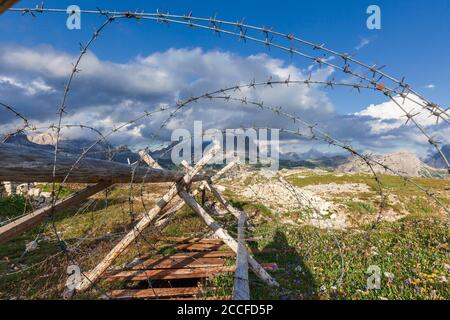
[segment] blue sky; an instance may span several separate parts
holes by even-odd
[[[357,58],[370,64],[387,65],[384,71],[398,78],[405,76],[409,83],[428,98],[445,107],[450,103],[450,0],[416,1],[367,1],[363,0],[331,1],[133,1],[73,1],[45,1],[46,7],[64,8],[71,4],[77,4],[83,9],[95,9],[97,5],[102,9],[125,11],[138,9],[151,12],[157,9],[175,14],[183,14],[192,10],[195,16],[209,17],[217,14],[217,18],[233,21],[241,20],[244,16],[247,23],[258,26],[272,27],[276,30],[296,35],[315,42],[324,43],[329,47],[338,51],[356,53]],[[302,70],[308,68],[310,61],[272,49],[270,51],[259,44],[238,42],[236,38],[223,35],[219,37],[207,31],[193,31],[184,26],[171,25],[167,26],[148,21],[121,21],[108,28],[91,49],[99,60],[121,64],[125,64],[137,57],[146,57],[158,52],[165,52],[169,49],[185,49],[202,48],[203,52],[214,51],[227,52],[242,57],[263,53],[273,58],[281,59],[286,66],[291,64]],[[82,15],[82,29],[69,31],[65,26],[66,14],[46,14],[46,18],[38,16],[35,20],[28,16],[21,17],[18,13],[7,12],[0,17],[0,47],[13,47],[32,48],[47,45],[60,52],[75,55],[78,51],[80,42],[86,42],[96,26],[100,25],[105,18],[89,15]],[[343,90],[326,93],[337,113],[343,115],[363,110],[370,104],[380,104],[386,100],[382,95],[370,93],[359,95]],[[382,30],[369,30],[366,26],[366,8],[372,4],[380,5],[382,15]],[[15,7],[35,6],[38,2],[22,0]],[[357,50],[362,41],[368,43]]]

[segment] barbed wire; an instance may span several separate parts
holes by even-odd
[[[327,48],[324,44],[319,45],[297,37],[293,34],[284,34],[265,27],[256,27],[240,22],[230,22],[212,18],[200,18],[189,15],[172,15],[164,13],[124,12],[98,10],[82,10],[81,13],[99,14],[107,17],[106,21],[95,31],[86,45],[82,45],[78,58],[74,64],[68,81],[64,89],[62,99],[58,109],[58,123],[42,129],[57,130],[54,153],[52,193],[52,209],[59,197],[63,186],[72,172],[79,162],[93,152],[92,149],[101,142],[105,142],[109,148],[108,154],[111,155],[111,145],[108,140],[112,135],[129,126],[158,113],[170,112],[156,132],[150,135],[154,138],[160,137],[159,133],[182,109],[195,102],[208,99],[253,106],[261,110],[269,111],[292,120],[295,125],[299,124],[306,128],[309,134],[304,134],[300,131],[279,127],[280,132],[291,133],[309,140],[316,140],[342,149],[360,158],[369,168],[377,184],[380,197],[380,208],[377,222],[379,222],[385,203],[385,196],[382,183],[373,167],[377,165],[411,183],[431,198],[448,213],[450,212],[433,193],[414,181],[368,155],[364,155],[348,144],[338,140],[301,117],[285,111],[280,107],[266,106],[264,102],[254,101],[244,96],[238,98],[228,94],[247,88],[268,87],[295,84],[309,86],[313,85],[324,86],[325,88],[346,87],[360,91],[364,89],[381,92],[396,104],[407,117],[406,123],[412,122],[426,138],[431,145],[438,150],[450,173],[450,166],[438,143],[415,118],[419,113],[414,114],[403,107],[406,100],[413,102],[438,120],[449,123],[447,110],[427,100],[402,80],[398,80],[385,73],[378,66],[370,66],[355,59],[352,55],[340,53]],[[212,30],[217,34],[225,34],[236,36],[244,41],[248,40],[285,51],[312,60],[314,64],[327,66],[359,79],[357,83],[330,81],[317,81],[309,79],[303,80],[291,80],[290,76],[285,80],[274,81],[271,77],[267,81],[257,82],[253,81],[243,85],[237,85],[209,92],[180,101],[171,106],[165,106],[144,113],[115,127],[106,133],[84,124],[64,124],[62,120],[66,112],[68,95],[75,75],[80,72],[79,65],[84,55],[103,29],[117,19],[151,20],[166,24],[172,23]],[[99,137],[89,147],[84,148],[56,190],[55,176],[60,137],[62,128],[76,128],[93,130]],[[326,57],[316,57],[293,48],[293,41],[309,46],[314,50],[318,50],[341,57],[345,61],[343,66],[331,63]],[[72,264],[78,264],[67,248],[65,240],[59,234],[52,213],[48,219],[61,250]],[[128,213],[133,223],[135,213],[133,201],[134,172],[141,162],[140,160],[130,167],[131,180],[128,186]],[[23,121],[23,127],[10,134],[6,138],[30,130],[36,130],[24,116],[8,105],[0,103],[5,108]],[[50,9],[42,7],[32,8],[19,8],[9,10],[33,15],[48,12],[62,12],[66,13],[66,9]],[[372,79],[350,69],[349,61],[356,64],[373,74]],[[151,241],[140,231],[135,243],[140,257],[144,256],[140,246],[140,239],[150,245]],[[292,46],[287,46],[274,41],[274,36],[289,40]],[[396,84],[396,88],[392,89],[380,82],[383,77]],[[140,197],[145,213],[145,200],[142,193],[145,179],[141,182]],[[260,32],[262,37],[247,34],[249,30]],[[221,26],[237,27],[237,32],[225,29]],[[404,98],[403,105],[394,99],[398,96]],[[421,99],[424,103],[412,98],[408,95],[413,95]],[[147,277],[148,284],[152,288],[151,279]],[[154,235],[160,235],[162,230],[158,230]],[[290,183],[286,188],[292,190]],[[223,227],[228,228],[231,222]],[[78,209],[85,210],[87,206]]]

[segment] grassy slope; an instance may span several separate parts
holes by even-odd
[[[262,286],[252,274],[252,298],[377,299],[383,298],[404,299],[448,299],[448,256],[448,233],[447,220],[439,215],[433,214],[434,206],[415,189],[404,185],[402,181],[389,177],[383,177],[383,183],[401,199],[399,210],[410,210],[413,214],[397,222],[380,224],[373,230],[363,229],[347,231],[325,231],[306,226],[293,226],[279,225],[272,219],[273,213],[262,204],[245,202],[236,195],[228,193],[234,205],[251,213],[259,213],[253,236],[259,237],[257,242],[251,245],[259,260],[278,263],[279,270],[273,273],[282,286],[284,291],[275,291]],[[65,270],[70,263],[64,254],[59,254],[61,246],[57,241],[51,228],[47,228],[38,249],[22,256],[26,242],[33,240],[40,230],[34,230],[6,244],[0,245],[0,274],[14,270],[14,266],[35,266],[26,271],[0,277],[0,298],[60,298],[66,277]],[[98,196],[85,212],[70,209],[55,219],[55,225],[71,251],[70,255],[85,270],[96,264],[129,227],[131,222],[127,191],[125,187],[116,189],[109,194],[107,207],[104,196]],[[193,213],[185,208],[163,233],[167,235],[178,235],[201,236],[208,231]],[[337,182],[363,182],[376,189],[372,179],[365,176],[334,177],[330,175],[301,178],[291,177],[293,183],[300,186],[311,184]],[[152,242],[141,240],[133,246],[117,261],[117,265],[124,264],[140,254],[157,254]],[[382,277],[380,290],[366,290],[367,270],[370,265],[379,265]],[[362,214],[369,213],[377,206],[371,194],[348,207]],[[214,285],[221,288],[220,294],[227,295],[231,293],[232,275],[225,275],[212,280]],[[20,199],[13,199],[14,206],[7,202],[0,202],[0,206],[7,207],[8,217],[24,212]],[[420,183],[439,191],[448,188],[448,181],[424,180]],[[233,234],[235,226],[233,219],[223,219],[222,223],[226,224]],[[139,201],[134,201],[133,212],[142,212],[143,208]],[[84,297],[96,297],[102,292],[98,291]],[[260,252],[264,248],[273,250],[268,252]],[[100,288],[107,288],[106,284],[100,283]],[[152,239],[150,232],[145,239]]]

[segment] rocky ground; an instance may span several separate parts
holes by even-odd
[[[383,192],[383,202],[390,204],[380,211],[379,205],[381,196],[374,183],[373,176],[367,175],[357,176],[353,173],[335,171],[331,172],[326,170],[297,168],[291,169],[284,169],[274,176],[268,176],[256,170],[252,170],[248,167],[241,167],[240,171],[225,181],[224,186],[231,193],[241,199],[262,204],[272,211],[280,222],[288,224],[306,224],[325,229],[344,229],[365,223],[387,221],[391,222],[396,221],[412,213],[400,208],[401,204],[396,191],[390,192]],[[448,200],[449,194],[444,189],[445,196]],[[410,200],[415,198],[415,193]]]

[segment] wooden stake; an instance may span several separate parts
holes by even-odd
[[[250,300],[250,294],[248,274],[248,256],[245,244],[245,226],[247,218],[245,213],[241,212],[239,217],[238,224],[238,248],[236,262],[236,267],[234,279],[233,298],[235,300]]]
[[[143,151],[139,151],[139,155],[144,162],[145,162],[152,168],[164,170],[146,151],[142,150]]]

